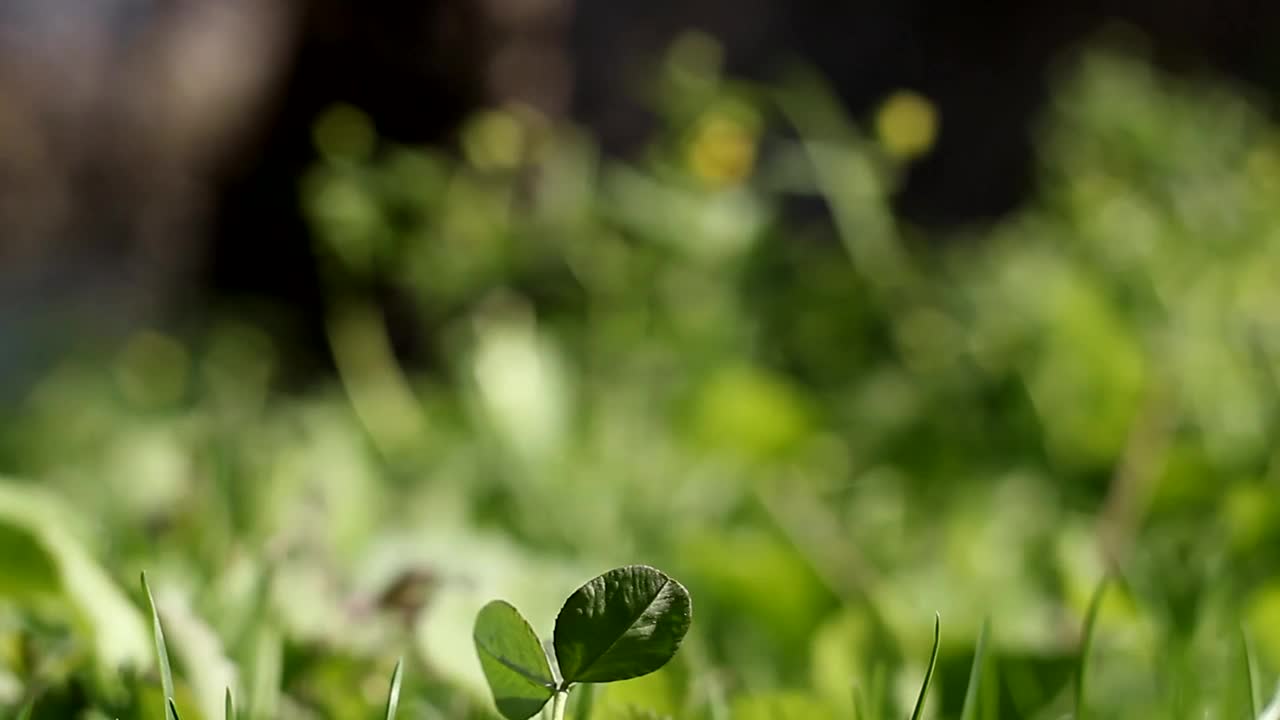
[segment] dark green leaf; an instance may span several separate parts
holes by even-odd
[[[166,705],[167,711],[172,720],[180,720],[180,717],[176,708],[176,706],[172,698],[169,698]]]
[[[667,663],[677,650],[691,623],[692,608],[689,594],[682,585],[658,570],[646,566],[634,565],[612,570],[589,581],[570,596],[557,617],[554,635],[555,652],[564,682],[612,682],[641,676],[657,670]]]
[[[919,720],[922,716],[938,655],[940,643],[940,616],[935,614],[935,625],[933,646],[929,663],[924,680],[917,699],[915,707],[911,716],[911,720]]]
[[[225,695],[225,712],[224,714],[225,720],[236,720],[236,717],[233,700],[230,688],[227,688]]]
[[[504,601],[493,601],[486,605],[477,616],[473,638],[482,667],[500,713],[509,720],[525,720],[540,711],[553,694],[555,683],[548,660],[532,628],[514,607]]]

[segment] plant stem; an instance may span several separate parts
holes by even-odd
[[[552,715],[552,720],[564,720],[567,706],[568,694],[568,689],[557,690],[553,698]]]

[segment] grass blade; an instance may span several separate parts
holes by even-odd
[[[1256,720],[1280,720],[1280,688],[1278,688],[1276,694],[1271,701],[1261,712]]]
[[[386,708],[386,720],[394,720],[397,711],[401,689],[403,669],[403,659],[399,659],[396,664],[391,681]]]
[[[938,656],[940,643],[940,615],[935,613],[934,641],[930,659],[915,707],[911,716],[911,720],[918,720],[922,717],[930,685]]]
[[[34,700],[27,702],[21,709],[16,717],[16,720],[29,720],[33,711],[34,704]]]
[[[236,715],[232,696],[230,688],[227,687],[225,697],[225,720],[236,720]]]
[[[876,662],[871,667],[862,685],[855,684],[851,687],[854,715],[857,720],[878,720],[883,714],[885,705],[884,700],[884,666]]]
[[[1252,647],[1245,629],[1242,624],[1239,629],[1239,636],[1241,647],[1246,694],[1246,704],[1249,718],[1258,718],[1260,701],[1258,696],[1256,678],[1256,662]]]
[[[975,648],[975,652],[961,715],[961,720],[976,720],[980,698],[981,683],[985,662],[986,648],[990,633],[990,621],[989,618],[983,620]]]
[[[153,632],[158,659],[163,691],[166,702],[166,714],[167,720],[179,720],[173,701],[175,694],[175,687],[168,653],[160,617],[152,592],[149,586],[145,571],[141,575],[141,584],[147,599],[153,622]]]
[[[884,716],[886,705],[886,697],[888,682],[888,671],[885,663],[876,663],[872,671],[870,683],[866,698],[867,720],[877,720]]]
[[[1085,707],[1085,701],[1087,685],[1087,662],[1092,650],[1098,616],[1100,611],[1101,604],[1110,583],[1110,577],[1105,575],[1095,590],[1088,607],[1083,626],[1077,665],[1076,676],[1075,720],[1085,720],[1087,713]]]
[[[856,720],[871,720],[871,716],[865,694],[855,685],[852,690],[853,700],[854,716]]]

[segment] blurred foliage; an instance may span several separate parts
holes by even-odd
[[[242,316],[181,337],[145,331],[109,357],[67,357],[0,424],[0,566],[0,709],[38,697],[35,717],[163,717],[135,577],[148,570],[170,638],[184,717],[214,717],[229,685],[245,718],[373,717],[397,655],[410,657],[400,713],[421,718],[492,717],[469,630],[487,600],[506,597],[537,619],[555,617],[553,602],[607,566],[650,562],[687,581],[699,614],[681,654],[662,672],[596,692],[593,718],[852,718],[855,698],[878,717],[906,717],[925,671],[934,610],[942,614],[943,644],[926,717],[959,718],[979,627],[992,618],[979,717],[1058,718],[1073,713],[1073,671],[1089,596],[1109,569],[1119,581],[1103,602],[1091,655],[1087,703],[1093,718],[1247,718],[1237,627],[1254,641],[1260,694],[1280,668],[1280,508],[1274,436],[1280,428],[1280,133],[1238,88],[1160,75],[1138,60],[1088,55],[1062,80],[1039,142],[1041,165],[1035,199],[999,224],[937,238],[902,224],[890,211],[896,180],[947,126],[925,97],[899,92],[862,129],[805,73],[768,89],[722,77],[715,43],[690,35],[674,48],[651,87],[665,129],[634,163],[603,158],[584,135],[516,108],[487,111],[462,129],[459,155],[383,143],[357,108],[335,107],[317,121],[314,139],[323,158],[300,189],[328,289],[326,315],[337,376],[334,384],[286,393],[279,342]]]

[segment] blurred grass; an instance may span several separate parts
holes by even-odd
[[[460,156],[381,142],[357,108],[336,107],[317,121],[315,140],[323,158],[299,191],[316,235],[337,377],[330,385],[289,392],[285,348],[246,318],[226,317],[199,333],[142,332],[112,357],[67,357],[0,421],[0,465],[15,478],[0,485],[0,709],[37,701],[34,717],[163,718],[165,704],[132,577],[148,571],[174,652],[175,703],[186,719],[213,715],[229,685],[244,718],[371,717],[384,703],[395,659],[406,655],[401,717],[491,718],[468,629],[483,602],[507,597],[533,617],[555,617],[554,601],[603,568],[639,561],[661,566],[689,585],[700,616],[676,662],[657,674],[596,692],[591,717],[806,718],[908,716],[927,669],[930,615],[940,612],[943,630],[925,718],[960,717],[988,616],[980,717],[1061,718],[1087,706],[1091,718],[1249,718],[1253,678],[1240,678],[1236,628],[1247,629],[1263,696],[1280,668],[1280,510],[1274,437],[1280,426],[1280,213],[1280,133],[1242,92],[1212,81],[1171,78],[1119,55],[1086,55],[1062,81],[1041,135],[1037,190],[1025,207],[994,226],[933,238],[892,214],[896,181],[948,122],[922,96],[899,93],[868,123],[848,119],[818,81],[800,73],[779,87],[759,88],[721,76],[713,43],[691,35],[675,47],[651,88],[665,128],[634,163],[602,157],[586,136],[519,110],[489,110],[462,131]],[[382,301],[390,295],[414,321],[407,342]],[[1108,573],[1118,579],[1086,623],[1093,591]],[[1088,685],[1073,679],[1087,647]]]

